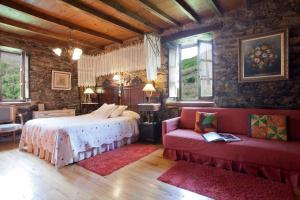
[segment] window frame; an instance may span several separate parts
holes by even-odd
[[[28,99],[30,94],[29,92],[29,60],[30,62],[29,55],[22,49],[20,49],[12,47],[8,47],[9,48],[20,50],[20,53],[12,51],[4,50],[0,48],[0,52],[8,53],[18,55],[21,57],[20,73],[21,79],[20,83],[21,95],[21,99],[3,99],[2,96],[2,89],[1,87],[0,90],[0,103],[16,103],[20,102],[22,103],[27,102],[26,93],[26,89],[28,89]],[[28,81],[27,86],[28,88],[26,88],[26,56],[27,58],[28,64],[27,68],[28,72],[27,71]],[[5,47],[7,48],[7,46],[0,46],[1,47]],[[2,87],[2,85],[0,86]]]
[[[197,39],[197,43],[189,45],[182,46],[181,44],[178,45],[179,51],[179,93],[177,97],[180,101],[189,102],[209,101],[212,101],[214,97],[214,62],[213,55],[214,49],[213,44],[213,40],[210,41],[198,40]],[[211,63],[212,61],[212,96],[205,97],[201,97],[201,85],[200,83],[198,89],[198,99],[192,100],[186,100],[182,99],[181,90],[181,73],[182,69],[181,54],[181,50],[186,48],[197,47],[197,60],[198,70],[200,66],[199,60],[200,62],[200,43],[207,43],[211,44],[212,48],[212,58]],[[200,78],[201,77],[197,76],[198,82],[199,83]]]

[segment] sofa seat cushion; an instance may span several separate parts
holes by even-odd
[[[251,138],[244,135],[235,134],[243,140],[241,142],[223,143],[224,142],[214,143],[206,143],[201,135],[192,130],[184,129],[177,129],[168,133],[164,137],[164,147],[167,149],[173,149],[185,151],[205,156],[225,159],[235,161],[250,163],[268,166],[283,169],[300,171],[300,142],[286,142],[270,140]]]

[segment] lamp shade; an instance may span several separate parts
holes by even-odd
[[[84,94],[93,94],[95,92],[90,88],[86,88],[84,92]]]
[[[75,60],[79,60],[82,54],[82,50],[80,48],[76,48],[73,50],[72,59]]]
[[[96,93],[99,94],[103,94],[104,93],[104,89],[101,87],[96,87]]]
[[[61,48],[56,48],[54,49],[53,50],[53,51],[56,55],[61,56],[62,50]]]
[[[116,73],[113,77],[114,82],[115,81],[119,81],[120,80],[120,76],[117,74]]]
[[[155,92],[156,90],[153,85],[154,84],[148,83],[148,85],[147,83],[143,89],[144,92]]]

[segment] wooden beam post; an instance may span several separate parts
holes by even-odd
[[[175,3],[185,14],[187,16],[192,20],[196,22],[197,22],[201,23],[201,19],[200,17],[194,9],[184,0],[173,0]]]
[[[61,19],[44,13],[31,8],[20,3],[14,2],[10,0],[1,0],[0,2],[1,4],[19,11],[26,13],[26,14],[34,16],[50,22],[76,30],[82,32],[98,37],[111,41],[118,43],[122,43],[122,40],[119,39],[103,33],[87,28],[81,26]]]
[[[155,31],[156,32],[161,33],[162,31],[162,29],[156,25],[151,22],[148,21],[142,17],[133,12],[132,12],[121,5],[114,0],[100,0],[101,2],[107,6],[108,6],[129,17],[148,27]]]
[[[134,33],[142,35],[144,34],[144,32],[136,28],[128,23],[122,21],[117,18],[113,17],[91,7],[77,0],[60,0],[62,1],[69,5],[87,13],[88,14],[94,17],[96,17],[111,23],[123,29],[125,29]]]
[[[223,23],[218,23],[214,24],[201,27],[194,29],[192,29],[175,33],[170,35],[164,36],[161,38],[162,42],[168,42],[176,40],[181,38],[188,37],[194,35],[208,32],[212,31],[217,30],[223,27]]]
[[[152,14],[158,17],[164,21],[168,23],[172,24],[176,26],[181,26],[181,24],[176,20],[171,17],[164,12],[153,4],[151,3],[147,0],[138,0],[139,5],[141,6]]]
[[[25,23],[8,18],[1,16],[0,17],[0,23],[6,24],[12,26],[17,27],[22,29],[31,31],[37,33],[56,39],[64,41],[69,41],[70,37],[69,39],[68,37],[57,33],[52,31],[48,30],[35,26]],[[87,43],[87,42],[76,39],[73,38],[72,40],[79,44],[83,46],[102,49],[99,46],[92,44]]]
[[[224,11],[223,9],[217,1],[218,0],[208,0],[208,1],[211,6],[213,10],[216,15],[221,16],[223,15]]]

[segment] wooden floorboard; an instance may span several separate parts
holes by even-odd
[[[52,165],[31,154],[25,152],[19,151],[13,143],[1,142],[0,147],[0,199],[11,200],[45,200],[86,200],[84,199],[93,200],[99,199],[104,200],[116,199],[127,200],[183,200],[188,199],[197,200],[210,199],[189,191],[172,186],[156,180],[162,173],[174,165],[176,163],[162,158],[162,148],[139,160],[126,166],[107,176],[103,177],[87,170],[75,164],[67,166],[59,170]],[[300,199],[298,195],[296,199]]]
[[[122,168],[115,172],[107,176],[103,177],[87,170],[75,164],[63,168],[58,170],[50,164],[29,153],[20,151],[11,143],[0,143],[0,199],[10,200],[11,199],[38,200],[42,199],[57,200],[66,200],[87,199],[91,200],[102,199],[146,200],[151,199],[176,200],[191,199],[196,200],[209,198],[161,182],[155,179],[165,171],[174,165],[173,161],[166,160],[162,158],[162,148],[139,160]]]

